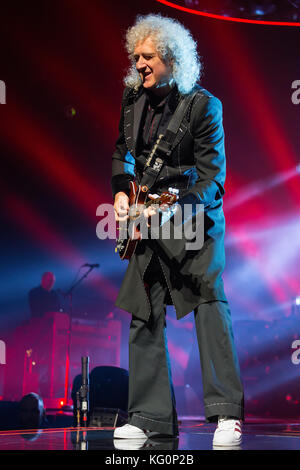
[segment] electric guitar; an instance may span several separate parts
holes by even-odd
[[[122,260],[127,259],[129,260],[134,253],[139,242],[142,238],[142,235],[138,227],[142,216],[143,216],[143,210],[154,204],[159,206],[163,205],[172,206],[177,201],[179,189],[169,188],[168,192],[164,192],[159,196],[154,199],[147,200],[149,190],[147,186],[140,186],[131,180],[130,184],[129,207],[129,218],[123,223],[118,223],[117,229],[119,233],[115,250],[115,252],[119,252],[119,255]],[[128,221],[133,223],[129,223],[129,229],[127,226]]]

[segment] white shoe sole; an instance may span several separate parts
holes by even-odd
[[[116,439],[144,439],[148,437],[142,430],[136,432],[126,433],[121,431],[121,432],[116,429],[114,432],[113,438]]]
[[[220,447],[233,447],[241,445],[242,441],[242,439],[238,440],[240,441],[236,441],[233,443],[234,442],[230,443],[224,443],[216,441],[213,441],[213,446]]]
[[[145,443],[148,440],[146,436],[145,438],[131,439],[118,439],[118,438],[113,441],[115,448],[119,450],[137,450],[143,447]]]

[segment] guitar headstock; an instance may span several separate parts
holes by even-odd
[[[167,192],[163,192],[165,193],[162,193],[159,199],[159,204],[165,204],[170,205],[174,204],[177,200],[179,198],[175,195]]]

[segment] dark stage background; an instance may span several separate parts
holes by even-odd
[[[227,156],[227,177],[224,207],[227,224],[226,239],[227,263],[224,280],[232,312],[233,324],[245,388],[247,415],[300,417],[299,364],[297,350],[300,346],[300,316],[296,298],[300,295],[299,263],[300,233],[299,135],[300,106],[292,101],[292,83],[300,78],[299,42],[300,28],[233,23],[196,16],[167,7],[155,1],[48,0],[1,3],[0,54],[0,79],[6,83],[6,104],[0,106],[1,194],[1,231],[0,338],[8,347],[15,330],[29,320],[28,291],[39,284],[43,271],[54,271],[56,278],[55,288],[68,290],[83,263],[100,263],[100,268],[94,270],[75,290],[73,296],[73,316],[86,322],[117,320],[122,324],[120,367],[128,368],[127,345],[130,315],[113,306],[127,264],[114,253],[114,240],[99,240],[96,235],[96,209],[101,203],[112,203],[110,185],[111,157],[117,132],[124,74],[129,65],[123,45],[125,31],[138,14],[156,12],[175,17],[189,28],[196,39],[204,65],[202,85],[223,101]],[[168,341],[180,414],[198,415],[203,413],[200,365],[194,335],[192,314],[177,323],[171,307],[168,311]],[[5,371],[10,365],[7,355],[7,364],[0,364],[0,396],[5,399]],[[101,350],[94,363],[103,365]]]

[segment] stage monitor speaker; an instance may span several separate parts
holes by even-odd
[[[110,366],[100,366],[92,369],[90,376],[90,410],[97,407],[106,408],[116,408],[127,412],[128,406],[128,371],[121,368]]]
[[[121,422],[126,422],[128,406],[128,371],[122,368],[111,366],[101,366],[93,368],[89,376],[89,425],[94,426],[111,426],[115,428],[116,422],[119,426]],[[71,396],[73,401],[74,423],[76,422],[77,409],[76,392],[80,389],[81,383],[81,374],[74,377]]]

